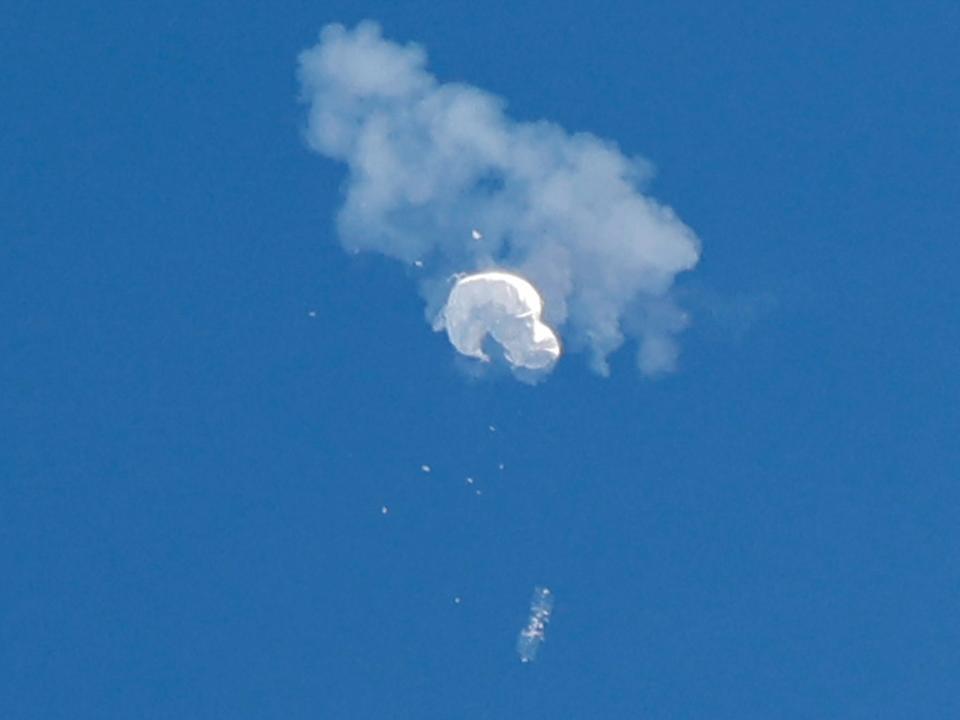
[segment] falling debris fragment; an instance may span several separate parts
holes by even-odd
[[[317,314],[315,310],[311,310],[308,312],[308,316],[311,317],[316,317]]]
[[[422,268],[424,264],[422,260],[415,260],[413,264],[418,268]]]
[[[478,241],[482,239],[483,237],[479,230],[475,229],[474,228],[471,232],[471,234],[473,239]]]
[[[496,427],[493,425],[489,425],[488,428],[490,432],[496,432]]]
[[[553,606],[553,595],[547,587],[536,586],[534,591],[530,606],[530,614],[527,624],[520,633],[517,641],[516,648],[522,662],[526,663],[535,660],[539,647],[545,641],[545,632]]]
[[[466,479],[466,483],[471,485],[474,483],[474,479],[471,477],[467,477]]]
[[[461,604],[462,601],[460,597],[458,596],[453,598],[455,599],[453,600],[454,604]]]
[[[505,467],[504,463],[499,463],[498,465],[498,469],[502,471]]]
[[[447,302],[434,324],[435,331],[446,329],[449,340],[461,354],[487,362],[491,359],[484,351],[484,342],[488,336],[503,348],[504,356],[511,366],[530,370],[549,370],[561,355],[560,341],[552,328],[542,321],[543,301],[537,289],[525,278],[513,273],[501,271],[488,271],[460,277],[450,292]]]
[[[385,515],[388,514],[389,510],[387,506],[386,507],[385,505],[381,507],[381,514]]]
[[[431,472],[431,468],[429,465],[423,464],[421,467],[422,472],[426,473],[430,473]]]

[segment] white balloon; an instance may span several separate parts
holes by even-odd
[[[491,359],[483,350],[483,342],[488,335],[503,347],[505,359],[514,367],[536,370],[546,369],[553,365],[562,353],[558,336],[542,319],[543,303],[539,293],[531,283],[521,276],[503,271],[488,271],[460,277],[450,292],[447,302],[435,326],[437,330],[445,328],[451,343],[462,354],[487,362]]]

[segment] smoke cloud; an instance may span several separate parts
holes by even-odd
[[[644,160],[624,156],[615,145],[586,133],[571,134],[549,122],[516,122],[505,116],[503,100],[471,85],[439,82],[427,71],[425,50],[414,44],[400,45],[384,39],[377,23],[365,22],[350,30],[336,23],[323,28],[319,43],[299,55],[299,76],[303,100],[309,107],[305,136],[312,149],[349,167],[345,201],[337,218],[341,242],[350,251],[376,251],[416,267],[431,324],[441,316],[455,273],[501,270],[527,278],[543,299],[543,321],[563,335],[565,350],[588,352],[595,370],[608,373],[607,357],[629,336],[638,340],[638,367],[648,375],[673,369],[677,355],[675,337],[686,325],[685,316],[669,295],[676,275],[697,265],[699,240],[672,210],[640,192],[651,171]]]

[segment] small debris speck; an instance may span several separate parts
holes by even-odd
[[[466,483],[471,485],[474,483],[474,479],[471,477],[467,477],[466,479]]]
[[[311,310],[308,312],[308,316],[311,317],[315,317],[317,316],[317,312],[315,310]]]
[[[381,514],[385,515],[388,514],[389,510],[389,508],[385,505],[381,507]]]
[[[426,473],[430,473],[431,472],[431,468],[429,465],[423,464],[421,467],[422,472]]]
[[[462,600],[460,600],[462,599],[458,596],[453,599],[454,604],[460,604]]]

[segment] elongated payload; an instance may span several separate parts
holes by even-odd
[[[540,646],[545,640],[546,627],[549,622],[553,606],[553,596],[549,588],[537,586],[534,591],[530,606],[530,613],[527,624],[521,631],[517,639],[516,648],[522,662],[527,663],[535,660]]]
[[[453,287],[446,303],[434,326],[436,330],[446,329],[449,340],[460,353],[489,363],[490,359],[483,346],[488,336],[503,348],[504,357],[513,367],[534,370],[549,369],[561,355],[561,347],[557,334],[542,320],[543,304],[540,294],[532,284],[521,276],[503,271],[489,271],[462,276]]]

